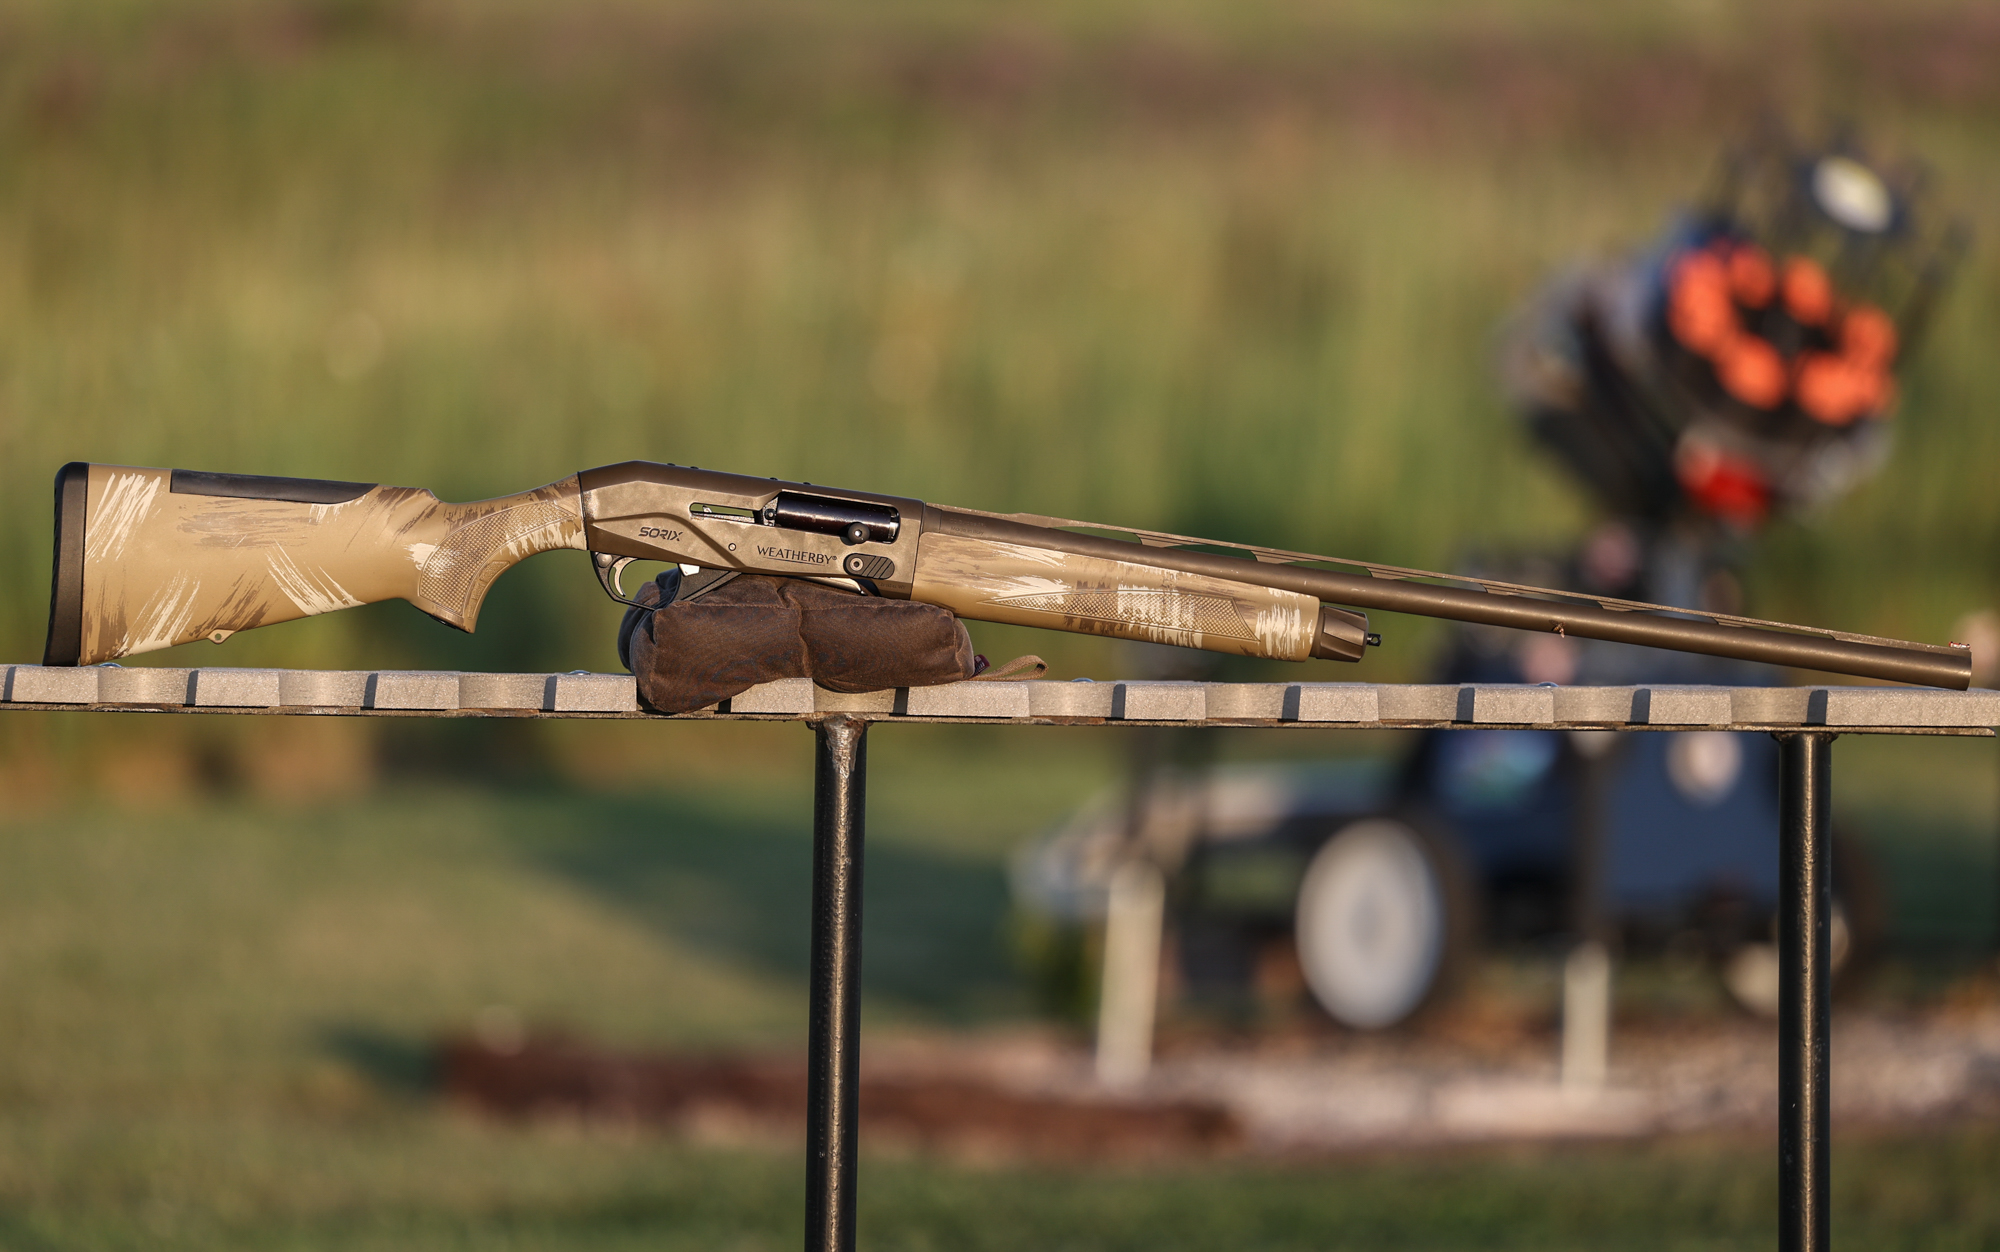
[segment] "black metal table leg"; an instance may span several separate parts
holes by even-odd
[[[855,1160],[858,1120],[858,1024],[867,721],[839,714],[817,722],[807,1129],[807,1186],[805,1247],[808,1252],[851,1252],[855,1244]]]
[[[1779,1095],[1780,1103],[1780,1249],[1784,1252],[1825,1252],[1829,1245],[1829,1053],[1831,973],[1831,924],[1830,746],[1835,736],[1825,731],[1776,735],[1781,746]]]

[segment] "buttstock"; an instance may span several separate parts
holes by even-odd
[[[534,552],[583,545],[580,500],[575,477],[519,495],[467,504],[443,503],[427,490],[367,484],[203,473],[74,463],[58,474],[51,620],[44,664],[90,664],[206,639],[219,643],[238,631],[389,599],[404,599],[445,624],[471,631],[487,589],[503,570]]]

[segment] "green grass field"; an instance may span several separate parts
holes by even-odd
[[[844,5],[194,0],[158,5],[17,0],[0,13],[0,660],[40,655],[53,472],[71,459],[420,484],[459,500],[509,492],[633,456],[1437,566],[1472,544],[1562,542],[1587,522],[1580,501],[1527,447],[1498,399],[1490,366],[1496,325],[1554,264],[1639,243],[1699,184],[1720,141],[1759,107],[1844,110],[1924,154],[1981,239],[1905,384],[1899,448],[1887,472],[1824,516],[1781,526],[1752,571],[1753,611],[1930,639],[1997,598],[2000,290],[2000,29],[1978,4],[1589,7],[1571,0],[1409,6],[1196,0]],[[492,1126],[437,1107],[422,1086],[425,1041],[496,1003],[621,1044],[797,1046],[802,1037],[808,738],[798,727],[534,726],[19,715],[0,719],[0,1248],[511,1248],[796,1246],[802,1169],[793,1150],[698,1147],[610,1129]],[[1735,1248],[1770,1244],[1776,1186],[1769,1144],[1726,1141],[1386,1160],[1058,1170],[871,1158],[864,1164],[863,1242],[912,1248]],[[1114,777],[1119,745],[1107,734],[879,731],[872,752],[867,1009],[872,1028],[950,1029],[1019,1019],[1030,1007],[1007,951],[1003,862],[1010,848]],[[1842,742],[1840,797],[1887,871],[1896,914],[1890,987],[1926,996],[1975,957],[1994,925],[2000,762],[1991,743]],[[611,669],[614,609],[565,553],[502,579],[471,638],[387,604],[158,656],[164,664]],[[1836,1226],[1856,1247],[2000,1247],[1990,1129],[1840,1141]],[[1120,665],[1099,642],[975,628],[985,652],[1042,651],[1065,677]],[[1363,678],[1423,674],[1432,629],[1395,619]],[[1232,755],[1355,751],[1341,738],[1265,734],[1230,741]]]
[[[384,1248],[783,1247],[798,1243],[803,1169],[796,1145],[697,1146],[617,1127],[493,1125],[439,1105],[427,1085],[426,1045],[490,1005],[628,1047],[802,1046],[808,862],[808,734],[798,727],[612,727],[672,749],[704,738],[750,761],[637,789],[389,783],[361,799],[305,802],[246,798],[73,804],[0,820],[0,1248]],[[1504,1150],[1389,1159],[1087,1167],[971,1165],[872,1154],[865,1162],[861,1227],[866,1246],[920,1248],[1751,1248],[1771,1242],[1776,1188],[1772,1146],[1753,1137],[1641,1147]],[[1015,750],[1006,776],[974,770],[989,734],[878,729],[872,751],[865,1019],[871,1031],[956,1029],[1020,1019],[1027,1003],[1006,951],[1003,857],[1019,836],[1087,795],[1106,771],[1087,735],[1047,731]],[[2000,1135],[1961,1127],[1942,1133],[1837,1140],[1837,1222],[1843,1240],[1891,1248],[1988,1248],[2000,1235],[1990,1182]],[[1977,822],[1994,816],[1958,782],[1991,743],[1925,743],[1926,755],[1841,753],[1848,794],[1903,812],[1901,787],[1931,792],[1929,859],[1994,878]],[[1992,899],[1917,881],[1913,903],[1977,943]]]
[[[978,6],[405,5],[389,0],[21,7],[11,21],[0,130],[0,637],[6,656],[32,656],[41,638],[50,476],[71,458],[421,484],[454,499],[506,493],[592,465],[639,456],[1434,565],[1478,544],[1564,539],[1585,520],[1576,499],[1528,448],[1499,402],[1490,364],[1496,324],[1556,263],[1642,243],[1701,183],[1720,144],[1761,106],[1850,112],[1934,162],[1945,195],[1986,239],[2000,236],[1991,27],[1977,5],[1813,5],[1728,17],[1665,4],[1610,20],[1574,3],[1454,4],[1421,23],[1391,6],[1049,4],[1005,14]],[[1758,608],[1858,629],[1941,638],[1959,612],[1990,603],[2000,506],[1986,482],[1995,455],[2000,251],[1976,250],[1904,388],[1903,439],[1891,469],[1827,516],[1774,534],[1752,582]],[[223,656],[244,663],[610,666],[606,604],[576,561],[555,555],[521,570],[486,639],[461,640],[399,606],[234,640]],[[1427,631],[1400,620],[1372,671],[1402,677],[1423,670]],[[1066,665],[1103,666],[1100,648],[1053,642]]]

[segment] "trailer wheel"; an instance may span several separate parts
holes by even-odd
[[[1338,831],[1311,859],[1301,884],[1296,907],[1295,940],[1306,983],[1318,1004],[1339,1023],[1358,1030],[1386,1029],[1408,1018],[1440,990],[1468,931],[1463,874],[1449,844],[1398,815],[1357,819]]]

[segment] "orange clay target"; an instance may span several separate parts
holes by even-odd
[[[1823,268],[1809,258],[1791,257],[1785,264],[1783,280],[1784,304],[1787,312],[1803,326],[1824,326],[1833,312],[1834,294],[1832,285]]]
[[[1727,340],[1741,333],[1740,320],[1731,298],[1727,268],[1713,250],[1705,249],[1684,254],[1675,265],[1669,300],[1668,314],[1669,326],[1675,338],[1697,354],[1712,358]]]
[[[1895,395],[1890,371],[1898,346],[1895,324],[1878,307],[1858,303],[1844,308],[1826,271],[1809,257],[1791,256],[1779,266],[1757,245],[1719,239],[1678,256],[1671,268],[1667,308],[1667,327],[1676,340],[1711,364],[1722,390],[1749,407],[1774,412],[1789,399],[1816,422],[1837,427],[1884,412]],[[1770,309],[1775,301],[1782,314],[1806,332],[1808,342],[1788,360],[1771,341],[1747,328],[1744,313]]]

